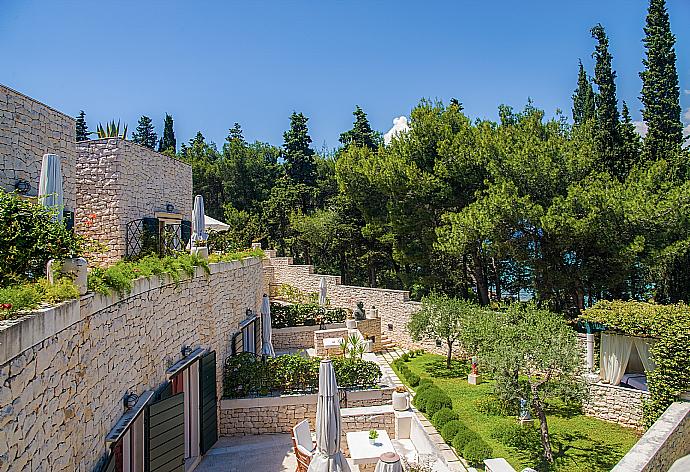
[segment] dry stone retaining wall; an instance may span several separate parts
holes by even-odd
[[[319,330],[319,326],[302,326],[272,329],[272,343],[275,350],[294,350],[305,349],[314,347],[314,333]],[[335,323],[324,326],[329,329],[344,327],[343,323]]]
[[[229,352],[229,338],[245,315],[246,308],[259,309],[262,292],[262,266],[258,258],[212,265],[210,276],[198,268],[196,276],[176,284],[167,278],[138,279],[132,292],[125,297],[93,295],[11,322],[0,322],[0,471],[92,471],[106,453],[104,438],[123,413],[122,398],[127,391],[139,393],[155,388],[166,380],[165,371],[171,361],[179,360],[181,345],[217,350],[217,394],[221,396],[223,361]]]
[[[0,84],[0,189],[10,192],[15,190],[15,184],[19,179],[26,180],[31,186],[28,195],[37,196],[42,157],[47,153],[52,153],[61,157],[65,209],[74,210],[76,202],[76,132],[74,119],[35,100]]]
[[[614,468],[611,472],[665,472],[680,458],[690,454],[690,402],[676,402],[671,405]]]
[[[588,377],[588,385],[589,395],[587,400],[583,404],[583,411],[586,415],[595,417],[629,427],[638,428],[642,427],[643,412],[642,407],[643,401],[649,398],[649,393],[643,391],[604,384],[598,382],[598,377],[593,375]]]
[[[227,437],[276,433],[291,433],[293,426],[306,419],[310,421],[310,426],[314,431],[317,405],[317,394],[289,396],[222,400],[220,408],[220,435]],[[384,429],[392,436],[395,432],[393,408],[390,402],[392,389],[387,389],[348,393],[348,408],[341,408],[343,433],[372,429]],[[350,400],[351,396],[360,397]]]
[[[192,171],[190,165],[137,144],[121,139],[100,139],[77,143],[77,208],[75,219],[80,233],[105,245],[107,250],[102,254],[93,254],[88,259],[108,264],[115,262],[126,254],[126,226],[128,222],[146,217],[154,217],[157,212],[167,213],[167,204],[173,204],[173,212],[181,215],[183,220],[191,220],[192,203]]]

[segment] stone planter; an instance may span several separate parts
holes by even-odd
[[[370,308],[372,309],[367,310],[366,315],[366,319],[374,319],[378,318],[378,309],[374,308]]]
[[[80,295],[85,295],[88,289],[87,278],[87,273],[88,263],[85,258],[80,257],[78,258],[69,258],[61,261],[61,266],[60,273],[71,278],[78,289]],[[54,275],[53,265],[57,262],[51,258],[47,265],[47,276],[48,280],[52,285],[53,281]]]
[[[369,353],[372,352],[373,352],[374,345],[374,341],[370,340],[366,340],[368,341],[365,341],[365,351]]]
[[[357,321],[354,319],[347,319],[345,323],[347,329],[356,329],[357,325]]]
[[[410,399],[409,392],[392,392],[392,401],[393,409],[397,411],[408,411],[410,404]]]
[[[204,246],[195,246],[191,248],[191,254],[204,259],[208,259],[208,247]]]

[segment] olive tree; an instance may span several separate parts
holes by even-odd
[[[470,339],[467,335],[471,332],[472,320],[474,315],[480,308],[475,304],[469,301],[433,293],[422,299],[422,306],[420,310],[412,315],[411,319],[407,326],[408,331],[412,337],[416,341],[426,338],[438,338],[444,340],[447,346],[447,354],[446,365],[450,370],[453,349],[454,345],[461,345],[466,352],[474,353],[465,341]],[[472,335],[471,339],[476,338]]]
[[[513,304],[505,311],[486,315],[478,322],[487,327],[480,342],[480,360],[496,381],[497,394],[516,403],[521,399],[526,400],[539,421],[541,438],[545,460],[550,463],[554,462],[545,410],[549,400],[557,398],[567,402],[581,402],[586,393],[583,378],[580,371],[581,359],[575,333],[560,315],[538,308],[533,304]]]

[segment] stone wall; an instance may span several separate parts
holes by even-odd
[[[167,278],[137,279],[131,293],[124,297],[92,295],[10,322],[0,322],[0,471],[93,470],[106,453],[104,438],[123,413],[122,398],[127,391],[139,393],[157,387],[166,380],[165,371],[171,362],[179,359],[182,345],[216,350],[218,393],[221,397],[223,362],[229,352],[229,339],[245,315],[246,308],[259,309],[262,292],[262,266],[258,258],[210,265],[210,276],[199,268],[195,276],[176,284]]]
[[[405,291],[343,285],[339,276],[315,274],[311,265],[294,265],[291,257],[276,257],[274,250],[269,250],[265,253],[268,257],[264,263],[264,275],[269,282],[270,286],[277,287],[283,284],[288,284],[297,288],[304,292],[318,292],[321,277],[325,278],[327,286],[327,298],[332,306],[346,308],[354,310],[358,301],[362,301],[366,311],[375,306],[378,310],[382,331],[399,346],[409,348],[418,347],[435,348],[429,344],[423,345],[413,342],[405,327],[412,314],[420,309],[420,303],[409,300],[409,293]]]
[[[611,472],[666,472],[680,458],[690,454],[690,402],[676,402],[671,405],[614,468]],[[686,470],[681,467],[673,470]]]
[[[319,325],[314,326],[303,326],[273,329],[272,332],[272,343],[275,350],[281,351],[305,349],[314,347],[314,332],[319,330]],[[344,323],[326,324],[327,329],[339,328],[344,327]]]
[[[47,153],[53,153],[61,157],[65,209],[74,210],[76,202],[76,132],[74,119],[35,100],[0,84],[0,189],[10,192],[14,191],[17,180],[26,180],[30,185],[29,196],[37,196],[42,157]]]
[[[220,408],[220,436],[238,436],[277,433],[291,433],[293,426],[306,419],[310,421],[310,426],[314,431],[317,405],[317,394],[309,395],[290,395],[286,396],[222,400]],[[371,429],[385,429],[392,436],[395,431],[393,410],[390,404],[392,388],[357,392],[348,392],[348,408],[340,408],[343,419],[343,432]]]
[[[117,261],[125,255],[126,224],[145,217],[154,217],[158,213],[168,213],[167,205],[174,205],[173,213],[177,214],[184,220],[190,221],[193,202],[192,189],[192,171],[190,165],[131,142],[120,139],[101,139],[77,143],[77,210],[75,218],[80,233],[105,245],[107,250],[102,254],[92,254],[88,260],[108,264]]]
[[[586,415],[595,417],[629,427],[638,428],[642,427],[643,412],[642,407],[643,401],[649,398],[649,393],[643,391],[600,383],[596,375],[588,375],[587,379],[589,394],[588,398],[583,404],[583,411]]]
[[[327,355],[342,355],[342,350],[340,346],[336,347],[332,347],[327,349],[324,345],[324,339],[331,338],[342,338],[343,340],[348,337],[349,331],[347,328],[334,328],[336,329],[318,330],[314,332],[313,341],[312,339],[314,348],[315,346],[316,356],[323,357]]]

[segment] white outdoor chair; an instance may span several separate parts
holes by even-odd
[[[303,420],[292,428],[292,438],[297,460],[297,472],[306,472],[312,457],[315,449],[315,445],[313,441],[308,420]]]

